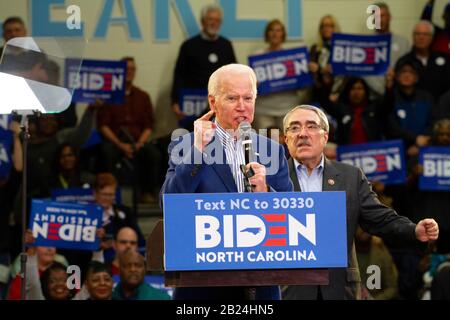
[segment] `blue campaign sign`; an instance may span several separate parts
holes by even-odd
[[[12,116],[11,115],[3,114],[5,115],[0,115],[0,136],[1,136],[6,132],[10,132],[9,128],[12,120]]]
[[[423,172],[419,178],[419,190],[443,190],[447,191],[450,190],[450,147],[426,147],[420,149],[419,158],[419,164],[423,166]]]
[[[92,188],[60,188],[56,189],[51,189],[51,197],[52,201],[63,202],[68,202],[84,204],[95,203],[94,192]],[[120,205],[121,203],[121,188],[117,188],[116,193],[115,204]]]
[[[208,106],[208,93],[206,89],[194,89],[184,88],[180,90],[179,101],[180,110],[188,116],[179,121],[179,126],[183,127],[187,124],[195,120],[204,113]]]
[[[48,246],[60,248],[87,250],[97,250],[99,247],[99,240],[96,234],[97,228],[102,224],[102,208],[98,205],[85,205],[69,203],[54,202],[38,200],[32,200],[31,213],[29,227],[31,229],[36,240],[34,244],[37,246]]]
[[[357,35],[334,33],[331,42],[331,64],[334,75],[351,75],[355,76],[378,75],[384,74],[387,70],[390,64],[390,56],[391,34],[375,35]]]
[[[65,86],[69,88],[74,89],[72,101],[83,103],[93,103],[97,100],[102,100],[109,104],[120,104],[124,103],[125,95],[125,84],[127,63],[123,61],[85,60],[83,60],[80,68],[80,60],[76,59],[67,59],[65,70]]]
[[[344,192],[325,192],[311,193],[285,192],[283,193],[237,193],[215,194],[164,194],[165,271],[195,270],[268,269],[299,268],[347,267],[346,203]]]
[[[9,175],[12,168],[11,147],[12,149],[12,136],[8,137],[6,132],[4,135],[0,137],[0,180],[6,179]]]
[[[299,48],[282,50],[248,57],[249,62],[249,66],[253,68],[256,74],[258,82],[258,93],[263,94],[273,93],[302,88],[313,84],[313,79],[309,71],[309,59],[307,47],[301,47]]]
[[[406,182],[406,166],[404,149],[402,141],[398,140],[391,141],[388,141],[353,145],[339,146],[337,149],[337,160],[361,168],[369,180],[376,181],[380,181],[387,185],[392,184],[400,184]]]

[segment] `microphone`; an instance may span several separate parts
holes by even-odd
[[[248,122],[244,121],[240,123],[238,128],[242,142],[243,150],[244,148],[245,164],[247,164],[254,161],[254,157],[252,146],[251,131],[251,126]]]

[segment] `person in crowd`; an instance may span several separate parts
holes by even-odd
[[[56,172],[52,173],[50,184],[50,189],[86,188],[88,188],[94,183],[95,177],[93,174],[82,170],[79,166],[79,154],[77,149],[69,143],[63,143],[58,147],[53,168],[56,168]]]
[[[256,80],[256,75],[250,67],[239,64],[230,64],[220,68],[211,75],[208,86],[210,111],[194,122],[194,132],[183,136],[171,143],[168,152],[170,160],[166,178],[161,190],[161,203],[163,194],[170,193],[202,193],[245,192],[244,175],[239,165],[245,164],[244,153],[238,137],[238,128],[240,123],[244,121],[252,124],[254,116],[255,102],[257,93]],[[292,191],[292,185],[287,175],[287,165],[283,147],[271,139],[255,134],[252,138],[258,148],[255,153],[263,146],[272,151],[269,156],[267,167],[257,162],[251,162],[245,166],[247,171],[251,167],[255,174],[248,179],[253,192],[282,191]],[[175,288],[174,299],[244,299],[252,297],[258,299],[279,299],[279,286],[262,286],[253,290],[241,287],[189,288]],[[206,152],[206,158],[211,156],[211,149],[227,156],[219,163],[207,164],[203,161],[199,164],[194,164],[193,159],[203,159],[202,154]],[[184,161],[178,161],[172,152],[178,144],[188,146],[181,156]],[[268,162],[277,163],[277,168],[272,168]]]
[[[114,259],[114,239],[119,231],[124,227],[132,227],[138,235],[138,242],[142,245],[145,241],[141,231],[137,223],[137,217],[133,217],[129,209],[124,206],[115,204],[115,200],[117,192],[117,188],[118,184],[116,178],[110,173],[98,173],[93,187],[94,191],[94,196],[96,203],[100,205],[103,209],[102,226],[99,230],[103,233],[101,246],[104,251],[104,261],[107,263]]]
[[[360,274],[362,282],[362,286],[368,289],[371,297],[376,300],[392,300],[397,298],[398,288],[397,280],[398,278],[398,272],[391,255],[388,249],[380,238],[371,235],[364,231],[359,227],[358,227],[355,238],[355,245]],[[373,274],[381,275],[379,279],[372,277]],[[373,267],[378,267],[378,269],[373,269]],[[374,273],[379,270],[379,273]]]
[[[404,37],[392,32],[391,29],[391,22],[392,16],[388,5],[384,2],[378,2],[374,4],[379,7],[380,11],[380,28],[375,28],[375,34],[383,35],[384,34],[391,34],[390,61],[391,70],[395,65],[399,58],[407,53],[410,49],[410,44],[408,40]],[[371,99],[383,97],[385,92],[386,84],[386,79],[384,75],[378,76],[368,76],[364,78],[370,89]]]
[[[138,251],[138,235],[135,230],[129,227],[122,227],[117,233],[114,238],[113,247],[115,252],[115,256],[111,263],[111,271],[112,275],[120,275],[120,265],[119,258],[122,253],[128,250]]]
[[[156,197],[159,187],[157,180],[161,155],[156,147],[150,140],[153,130],[154,119],[152,102],[149,95],[133,84],[137,69],[135,61],[133,57],[126,57],[121,60],[126,61],[127,65],[125,102],[122,104],[103,104],[99,111],[97,126],[106,141],[102,145],[103,157],[105,161],[105,170],[109,172],[116,172],[116,164],[123,158],[133,160],[133,170],[139,185],[141,195],[140,200],[144,203],[156,203]]]
[[[416,60],[400,59],[395,68],[395,75],[396,85],[394,103],[394,108],[388,115],[385,131],[387,138],[394,139],[402,139],[405,145],[406,151],[408,156],[413,156],[418,154],[418,147],[426,146],[430,138],[431,123],[434,105],[433,97],[429,93],[418,88],[417,84],[419,80],[419,65]]]
[[[25,237],[25,242],[27,245],[27,274],[26,297],[31,297],[35,298],[42,294],[41,287],[41,279],[42,275],[54,262],[58,262],[67,267],[69,264],[64,256],[57,254],[55,247],[48,247],[34,246],[33,244],[35,240],[31,230],[27,230]],[[11,271],[12,280],[9,287],[8,298],[10,300],[17,300],[21,299],[21,288],[22,280],[19,273],[20,269],[20,256],[17,257],[12,266]]]
[[[17,16],[11,16],[6,19],[3,23],[2,27],[3,33],[2,35],[4,40],[4,44],[6,44],[9,40],[20,37],[26,37],[27,35],[27,30],[24,22],[22,18]],[[4,48],[4,47],[0,47],[0,56],[1,58]]]
[[[89,300],[112,300],[113,284],[113,280],[111,272],[107,266],[103,263],[96,261],[91,261],[89,265],[87,270],[86,279],[84,283],[88,291],[89,295]]]
[[[354,242],[355,233],[358,225],[371,234],[383,237],[412,243],[416,240],[423,242],[432,241],[438,239],[439,229],[434,219],[424,219],[415,224],[405,217],[399,215],[392,209],[381,204],[367,179],[360,169],[346,164],[328,160],[323,156],[323,151],[328,139],[329,124],[326,115],[319,108],[308,105],[302,105],[294,108],[285,116],[284,124],[285,138],[291,157],[288,161],[290,176],[296,191],[310,192],[333,191],[345,191],[347,195],[347,246],[348,268],[330,268],[329,285],[315,286],[288,286],[283,292],[283,298],[288,299],[357,299],[361,297],[360,276],[357,263]]]
[[[383,138],[383,128],[381,125],[383,122],[383,110],[388,105],[393,103],[393,96],[392,91],[387,91],[384,99],[379,99],[371,100],[369,87],[364,79],[356,77],[349,77],[346,82],[336,104],[329,103],[325,110],[337,120],[337,126],[335,136],[335,140],[338,145],[358,144],[382,140]]]
[[[310,70],[314,77],[314,83],[312,100],[320,105],[326,105],[330,98],[331,93],[333,98],[336,101],[335,93],[339,91],[342,85],[344,77],[333,77],[330,61],[331,57],[331,40],[333,33],[337,33],[340,32],[340,28],[336,18],[331,15],[325,15],[320,20],[317,40],[310,50]]]
[[[443,54],[450,55],[450,3],[447,3],[444,8],[442,15],[442,18],[444,22],[444,28],[440,27],[433,23],[434,29],[434,35],[432,45],[432,50]],[[421,19],[423,20],[432,21],[435,0],[429,0],[426,4],[422,12]]]
[[[398,63],[403,63],[404,60],[414,60],[419,64],[417,88],[430,92],[436,102],[439,99],[441,95],[447,91],[450,87],[450,69],[448,56],[434,51],[432,50],[431,45],[433,37],[433,25],[428,21],[421,20],[414,26],[413,35],[413,46],[411,51],[405,55],[398,59]]]
[[[290,109],[292,105],[296,105],[300,103],[300,92],[304,93],[308,90],[291,90],[268,94],[260,95],[256,103],[255,112],[255,120],[254,124],[256,129],[266,129],[274,126],[281,129],[282,127],[282,120],[286,112]],[[287,34],[284,24],[279,19],[275,19],[268,22],[264,32],[264,37],[265,41],[268,45],[265,49],[257,51],[255,54],[263,54],[283,50],[283,44],[285,43]]]
[[[11,234],[10,217],[13,210],[14,200],[19,190],[23,166],[23,154],[22,145],[20,139],[20,135],[21,131],[19,122],[11,121],[8,132],[0,129],[1,134],[0,143],[4,146],[10,146],[10,150],[3,149],[3,152],[10,152],[9,161],[1,163],[0,166],[4,166],[8,167],[8,163],[12,163],[9,169],[1,170],[0,179],[0,264],[0,301],[6,297],[9,274],[11,239]]]
[[[212,3],[202,8],[201,13],[201,23],[202,29],[199,35],[197,35],[183,42],[180,48],[174,71],[172,88],[171,92],[172,110],[178,120],[182,121],[184,128],[190,131],[193,131],[193,120],[186,121],[186,115],[180,107],[180,94],[182,89],[207,89],[208,80],[210,76],[215,70],[224,65],[237,62],[231,42],[219,34],[220,28],[222,23],[223,15],[221,7]]]
[[[170,296],[164,291],[160,289],[154,288],[145,282],[145,277],[146,267],[144,257],[131,248],[119,254],[120,272],[120,281],[114,289],[112,296],[112,300],[170,300]]]

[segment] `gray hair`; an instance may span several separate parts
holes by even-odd
[[[285,133],[288,127],[289,123],[288,123],[291,116],[295,111],[300,110],[309,110],[315,112],[318,116],[320,120],[320,124],[321,128],[325,130],[327,132],[329,132],[329,124],[328,119],[324,112],[321,109],[311,105],[300,105],[295,107],[286,114],[283,120],[283,129]]]
[[[208,84],[208,95],[211,95],[215,97],[219,96],[219,88],[221,80],[224,74],[241,74],[248,75],[252,83],[252,87],[255,99],[257,95],[257,80],[256,75],[252,68],[246,65],[240,64],[229,64],[219,68],[210,76]]]
[[[206,15],[211,11],[215,11],[220,12],[220,14],[223,18],[223,11],[221,7],[219,5],[215,4],[211,4],[204,6],[201,10],[201,20],[205,19]]]
[[[416,27],[420,25],[424,25],[427,26],[432,37],[434,34],[434,27],[432,23],[426,20],[419,20],[414,26],[413,31],[415,31]]]

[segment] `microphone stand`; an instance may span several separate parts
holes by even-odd
[[[251,166],[250,166],[249,170],[246,170],[246,166],[244,165],[240,165],[240,168],[244,176],[244,182],[245,192],[249,193],[253,192],[252,186],[249,180],[255,174],[254,171]],[[256,300],[256,288],[254,287],[245,287],[244,289],[245,293],[245,297],[247,300],[254,301]]]
[[[27,216],[27,165],[28,143],[30,137],[29,130],[29,114],[23,113],[21,116],[22,145],[23,153],[23,161],[22,184],[22,247],[22,251],[20,255],[20,266],[21,288],[21,300],[26,300],[26,271],[27,259],[26,246]],[[41,113],[38,111],[33,111],[33,114],[39,117]],[[18,115],[18,112],[13,112],[13,114]]]

